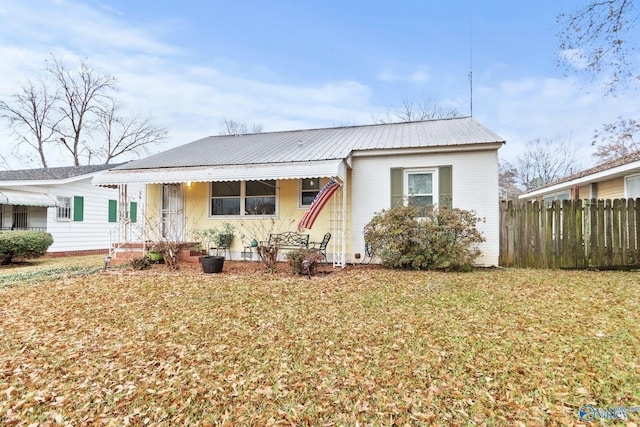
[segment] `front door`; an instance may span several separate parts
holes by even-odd
[[[163,184],[161,212],[162,222],[162,238],[171,241],[184,241],[185,230],[184,221],[184,204],[182,184]]]

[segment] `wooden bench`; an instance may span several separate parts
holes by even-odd
[[[302,248],[308,248],[309,244],[309,234],[304,234],[293,232],[282,232],[284,233],[270,234],[267,242],[265,243],[269,246],[277,246],[281,250],[294,250]]]

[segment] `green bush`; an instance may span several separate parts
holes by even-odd
[[[365,227],[365,242],[371,246],[375,255],[381,259],[382,265],[389,268],[410,269],[420,270],[425,269],[453,271],[467,271],[471,269],[474,261],[481,253],[477,245],[485,240],[475,226],[481,220],[472,212],[459,209],[440,208],[426,212],[420,208],[412,206],[400,206],[378,212]]]
[[[0,234],[0,264],[5,265],[11,263],[14,258],[23,258],[27,259],[40,257],[44,255],[49,247],[53,243],[53,239],[50,233],[39,231],[2,231]]]

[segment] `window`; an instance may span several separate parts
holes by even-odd
[[[63,196],[57,196],[57,202],[56,219],[64,221],[71,220],[71,197]]]
[[[434,170],[419,170],[419,171],[405,170],[405,185],[404,187],[406,190],[404,195],[409,205],[424,207],[433,205],[438,200],[437,195],[437,176]]]
[[[13,220],[12,229],[28,229],[28,206],[13,206]]]
[[[311,205],[314,199],[318,193],[320,189],[320,178],[312,178],[308,179],[300,179],[300,192],[299,207],[307,207]]]
[[[625,178],[625,198],[640,198],[640,175],[632,175],[634,176],[629,176]]]
[[[265,181],[250,181],[216,182],[211,184],[211,196],[210,215],[214,216],[267,215],[276,215],[276,180],[267,180]]]
[[[424,207],[436,206],[451,208],[453,207],[453,173],[451,165],[429,168],[417,168],[413,169],[393,168],[390,169],[390,207],[401,205],[412,205]]]
[[[244,209],[245,215],[275,215],[276,205],[276,190],[275,181],[249,181],[245,183],[246,187],[245,207]]]

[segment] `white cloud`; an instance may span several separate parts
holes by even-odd
[[[414,83],[423,83],[427,82],[430,78],[429,74],[423,71],[416,71],[410,75],[408,80]]]
[[[152,23],[146,26],[126,22],[126,15],[101,3],[89,2],[33,0],[29,2],[10,2],[0,12],[0,97],[14,93],[28,76],[37,76],[51,52],[71,60],[87,57],[89,63],[97,69],[117,76],[121,90],[116,96],[133,112],[151,116],[155,122],[169,130],[170,143],[162,149],[218,133],[221,118],[262,125],[265,131],[370,123],[374,115],[382,115],[392,106],[378,107],[371,101],[385,90],[400,97],[399,88],[410,91],[409,99],[415,98],[415,87],[425,88],[433,80],[434,88],[446,93],[449,98],[433,100],[440,105],[465,106],[469,103],[465,98],[466,84],[446,82],[431,75],[427,66],[410,67],[396,64],[382,69],[371,83],[352,79],[318,80],[305,84],[286,84],[268,64],[239,64],[233,59],[214,56],[195,61],[197,53],[165,41],[161,23]],[[478,70],[474,88],[474,114],[478,120],[508,141],[500,157],[516,158],[528,140],[539,138],[571,137],[584,151],[585,158],[589,161],[592,150],[590,143],[594,129],[622,115],[637,116],[640,108],[631,94],[623,94],[615,98],[606,98],[597,82],[585,89],[568,78],[543,78],[532,75],[489,84],[490,78],[509,70],[509,64],[493,63],[490,68]],[[9,133],[3,126],[0,130],[0,142],[9,140]],[[377,81],[392,83],[375,87]]]
[[[222,117],[244,122],[261,124],[266,131],[311,127],[329,126],[342,121],[365,123],[370,121],[371,108],[367,105],[371,97],[370,87],[355,81],[326,81],[303,85],[278,84],[229,74],[208,64],[188,64],[186,55],[176,55],[178,49],[155,39],[154,35],[132,29],[99,10],[83,4],[62,0],[58,4],[41,3],[41,10],[25,7],[13,7],[8,14],[15,20],[10,31],[18,31],[12,44],[0,47],[0,54],[5,59],[0,64],[1,75],[13,77],[0,82],[0,95],[15,93],[28,75],[42,75],[45,60],[52,53],[66,61],[74,62],[84,57],[88,57],[88,63],[99,71],[117,76],[120,89],[116,96],[132,112],[151,116],[155,122],[169,130],[169,146],[177,145],[217,133]],[[0,129],[0,139],[10,138],[4,128]],[[257,64],[262,68],[261,77],[270,73],[267,67]],[[1,38],[9,30],[0,30]]]
[[[591,144],[594,131],[603,124],[614,120],[620,115],[637,116],[640,112],[635,97],[632,93],[620,95],[616,98],[606,97],[601,86],[597,82],[588,88],[581,87],[573,78],[538,78],[528,77],[524,79],[505,81],[495,86],[482,85],[476,88],[474,99],[474,111],[478,111],[477,118],[484,124],[506,139],[507,143],[500,153],[501,159],[514,160],[521,153],[526,142],[537,138],[548,139],[570,139],[581,151],[581,155],[586,166],[592,163],[593,148]]]
[[[376,77],[379,81],[386,82],[404,82],[416,84],[421,84],[425,83],[431,79],[431,75],[425,70],[421,69],[414,71],[404,73],[396,72],[394,69],[386,68],[378,73]]]

